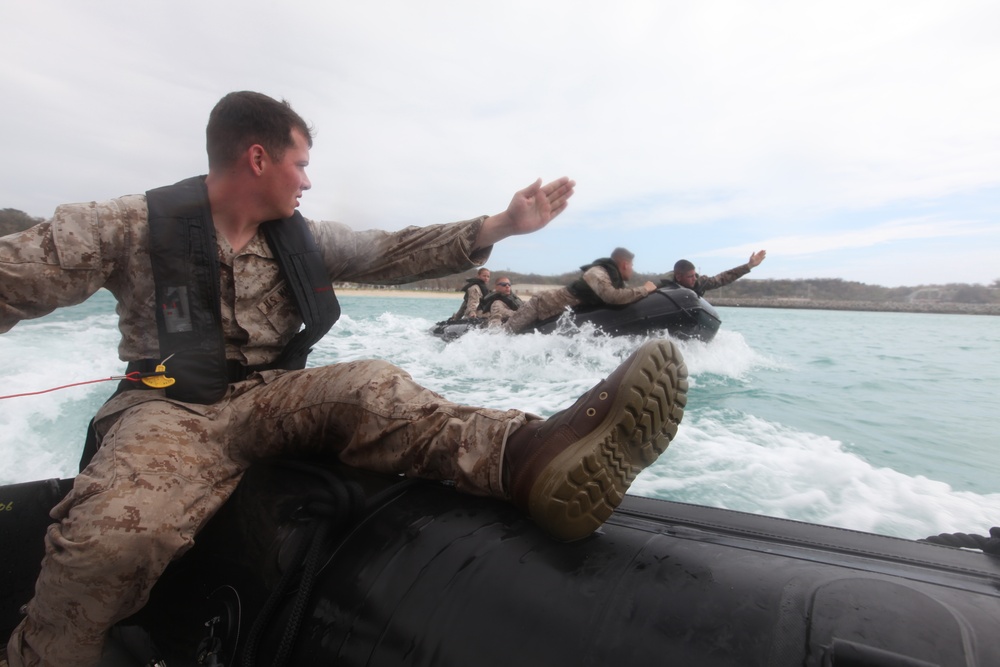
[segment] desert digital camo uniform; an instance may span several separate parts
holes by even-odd
[[[474,284],[466,288],[462,303],[456,313],[451,316],[452,321],[477,317],[477,313],[479,305],[484,296],[483,288],[478,285]]]
[[[103,444],[66,499],[53,509],[42,572],[26,618],[11,637],[10,665],[95,665],[108,627],[140,609],[165,566],[192,546],[196,534],[231,494],[245,469],[259,457],[326,450],[335,452],[344,463],[377,471],[453,481],[464,492],[504,497],[500,470],[505,437],[528,419],[523,412],[459,406],[416,384],[406,372],[384,361],[367,360],[296,371],[270,370],[230,385],[226,397],[209,406],[166,399],[159,390],[125,391],[101,407],[95,423]],[[58,307],[80,303],[102,287],[112,292],[118,303],[121,359],[159,358],[145,196],[135,195],[103,202],[60,206],[51,221],[0,239],[0,333],[24,319],[39,317]],[[471,221],[388,232],[354,232],[336,223],[310,223],[333,282],[400,283],[462,271],[485,262],[490,249],[470,252],[484,218]],[[222,315],[227,357],[251,366],[273,360],[303,323],[261,232],[242,250],[235,253],[223,236],[218,234]]]
[[[734,268],[733,268],[718,274],[712,277],[697,275],[696,281],[692,290],[699,296],[704,296],[705,292],[725,286],[746,275],[752,270],[748,263]],[[674,272],[668,272],[660,282],[674,282]]]
[[[498,299],[491,304],[487,322],[489,328],[497,328],[517,311],[513,310],[505,303],[502,300]]]
[[[504,326],[508,330],[515,333],[527,328],[536,322],[562,313],[565,309],[579,304],[580,300],[570,292],[566,286],[556,289],[542,291],[535,295],[510,317]],[[594,266],[583,273],[582,278],[603,302],[610,305],[624,305],[638,300],[648,295],[644,286],[616,288],[607,270],[600,266]]]

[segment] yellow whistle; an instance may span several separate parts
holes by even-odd
[[[164,375],[156,375],[152,376],[141,378],[141,382],[146,385],[153,388],[164,388],[172,385],[177,381],[173,378],[167,377]],[[155,369],[155,372],[159,373],[163,373],[167,370],[163,364],[158,364]]]

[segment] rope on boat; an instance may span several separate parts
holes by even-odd
[[[142,374],[137,371],[126,375],[109,377],[70,383],[41,390],[25,392],[0,396],[0,400],[39,395],[69,388],[102,382],[127,380],[134,382],[140,382]]]
[[[39,395],[69,388],[110,381],[127,381],[145,384],[150,387],[157,388],[164,388],[174,384],[174,379],[165,376],[166,370],[164,364],[173,356],[173,353],[156,366],[155,371],[149,372],[133,371],[120,376],[114,376],[71,383],[46,389],[7,395],[0,395],[0,400]]]
[[[931,536],[917,541],[922,541],[951,547],[962,548],[979,549],[989,555],[1000,555],[1000,526],[996,526],[989,529],[990,537],[963,533],[943,533],[935,536]]]
[[[331,471],[295,461],[283,461],[278,465],[319,476],[325,481],[325,488],[308,494],[303,503],[294,513],[294,518],[305,526],[306,533],[297,546],[293,557],[255,620],[242,653],[242,667],[255,667],[260,642],[266,629],[270,626],[281,601],[297,576],[301,574],[297,593],[276,654],[270,667],[284,667],[297,641],[303,617],[321,567],[321,560],[330,537],[351,523],[368,509],[380,506],[388,496],[398,494],[402,488],[415,482],[411,479],[404,480],[367,498],[359,483],[344,480]]]

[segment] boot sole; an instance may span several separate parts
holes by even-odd
[[[628,488],[640,472],[657,460],[675,436],[686,405],[688,385],[686,366],[678,349],[668,339],[643,343],[623,377],[612,407],[604,421],[599,427],[555,457],[536,480],[529,497],[529,511],[534,520],[559,540],[572,541],[588,536],[607,520],[623,499]]]

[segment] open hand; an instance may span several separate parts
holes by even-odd
[[[757,266],[765,259],[766,255],[766,250],[761,249],[757,252],[752,254],[748,263],[748,264],[751,269]]]
[[[566,176],[544,185],[540,178],[530,185],[514,194],[507,209],[501,213],[487,218],[480,231],[475,247],[480,248],[491,245],[509,236],[530,233],[539,230],[565,209],[574,191],[575,183]]]

